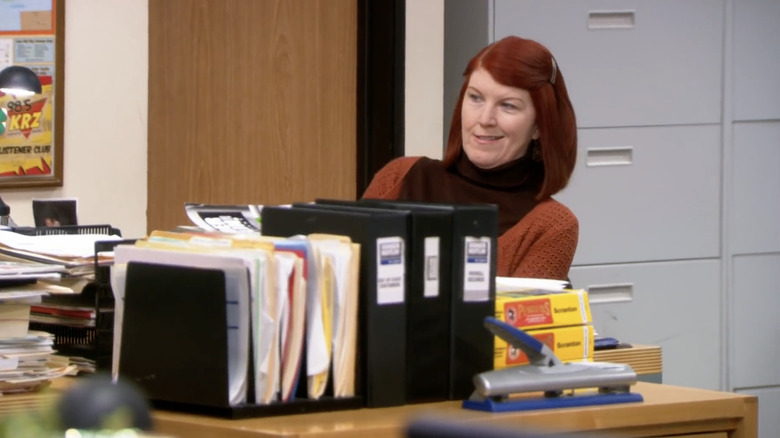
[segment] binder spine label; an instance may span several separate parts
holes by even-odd
[[[437,297],[439,294],[440,281],[439,276],[440,238],[436,236],[432,237],[426,237],[424,241],[424,255],[425,259],[424,274],[424,297]]]
[[[403,303],[405,295],[405,269],[406,263],[404,259],[404,239],[398,236],[392,237],[383,237],[377,239],[377,304],[390,304]]]
[[[484,302],[489,300],[490,294],[490,275],[491,239],[488,237],[474,237],[468,236],[464,238],[465,250],[464,252],[465,258],[463,302]]]

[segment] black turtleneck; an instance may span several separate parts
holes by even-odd
[[[467,158],[465,153],[461,153],[460,158],[447,169],[441,161],[422,157],[407,173],[398,199],[403,200],[433,202],[475,204],[497,204],[499,212],[499,236],[513,226],[539,203],[534,197],[539,191],[544,175],[543,164],[530,158],[530,154],[493,169],[479,169]]]

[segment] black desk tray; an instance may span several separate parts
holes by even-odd
[[[231,407],[223,407],[199,405],[157,400],[152,400],[152,405],[156,409],[234,419],[240,419],[275,416],[357,409],[363,408],[363,402],[361,397],[340,398],[324,397],[318,400],[304,399],[295,400],[287,403],[277,402],[267,405],[243,404]]]

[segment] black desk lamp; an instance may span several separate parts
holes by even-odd
[[[0,71],[0,91],[17,96],[28,96],[41,93],[42,89],[41,83],[34,71],[26,67],[20,66],[10,66]]]

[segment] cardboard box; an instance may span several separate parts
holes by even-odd
[[[583,290],[565,290],[557,292],[530,290],[513,292],[503,292],[496,295],[496,318],[524,330],[577,325],[590,324],[592,320],[587,292]]]
[[[530,330],[526,330],[527,333],[549,347],[561,361],[565,362],[572,361],[592,360],[594,349],[594,328],[588,324],[586,325]],[[510,346],[503,340],[496,337],[494,347],[494,369],[501,369],[509,366],[524,365],[529,363],[528,357],[519,349]]]

